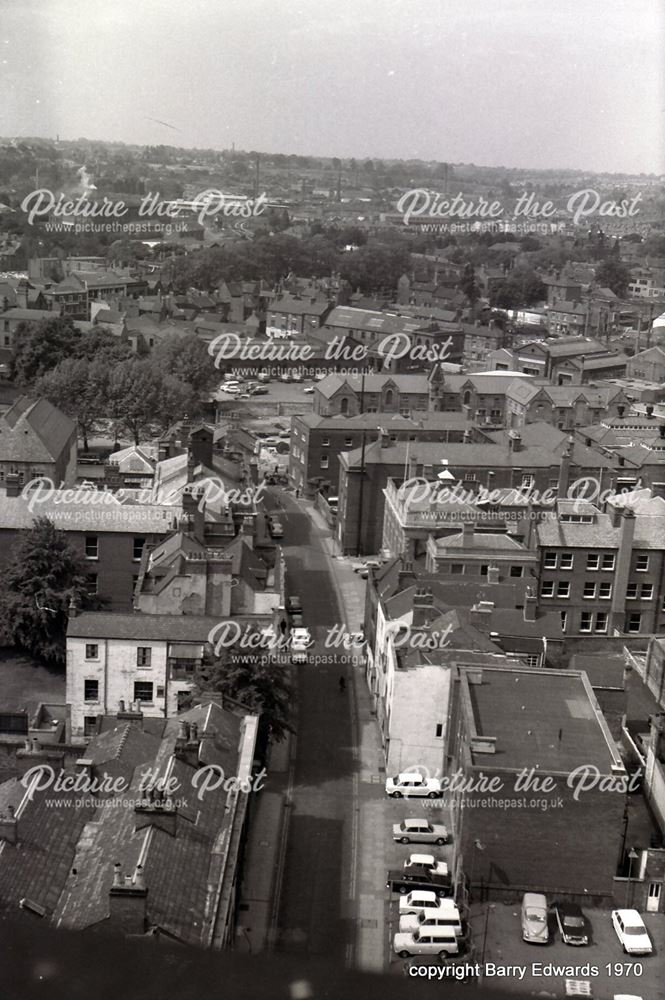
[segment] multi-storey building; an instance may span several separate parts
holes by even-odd
[[[539,607],[559,611],[566,635],[652,634],[665,629],[665,500],[629,494],[609,501],[605,513],[592,504],[571,500],[559,501],[555,512],[541,520],[535,529],[535,541],[538,549]]]
[[[45,477],[56,487],[72,485],[76,477],[77,445],[77,427],[75,422],[59,410],[45,398],[31,400],[26,396],[22,396],[0,416],[0,486],[5,488],[9,496],[16,496],[19,490],[34,479]]]

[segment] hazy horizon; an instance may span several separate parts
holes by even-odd
[[[414,159],[520,170],[571,170],[584,173],[665,174],[663,47],[665,15],[659,0],[435,0],[422,7],[406,0],[367,0],[357,9],[352,0],[289,2],[277,8],[267,0],[191,0],[185,10],[173,0],[90,2],[84,9],[72,0],[3,0],[0,69],[4,101],[0,109],[0,135],[36,137],[219,149],[361,159]]]

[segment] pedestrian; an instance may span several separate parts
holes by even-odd
[[[339,679],[339,687],[340,693],[344,693],[346,689],[346,682],[344,676],[340,676]]]

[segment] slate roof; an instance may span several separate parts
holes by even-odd
[[[28,397],[21,397],[0,418],[0,456],[3,461],[46,463],[54,462],[58,460],[76,432],[76,423],[46,399],[29,400]]]
[[[73,638],[123,639],[161,641],[206,642],[212,629],[219,624],[219,617],[209,616],[188,616],[173,614],[145,614],[139,613],[129,614],[98,612],[83,612],[69,619],[67,636]]]
[[[47,516],[59,529],[94,533],[111,532],[144,534],[163,534],[172,529],[179,507],[151,504],[113,503],[101,505],[88,502],[63,500],[63,491],[54,491],[51,497],[35,505],[32,513],[28,506],[28,500],[22,496],[12,497],[3,496],[0,505],[0,529],[30,529],[36,517]],[[0,434],[0,447],[3,438]]]

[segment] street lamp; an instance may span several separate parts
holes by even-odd
[[[629,869],[626,898],[626,904],[627,908],[630,908],[632,901],[632,873],[633,863],[639,856],[633,847],[628,853],[629,865]]]

